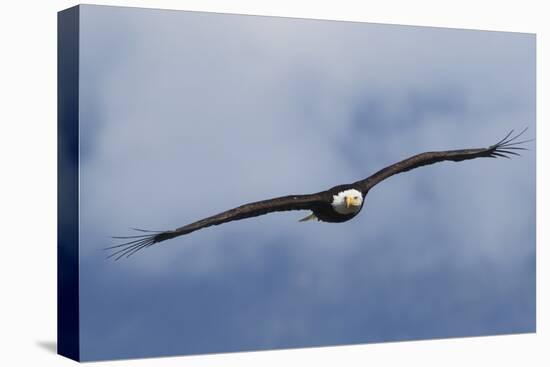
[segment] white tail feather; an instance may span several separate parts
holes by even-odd
[[[313,220],[318,220],[318,218],[314,215],[316,214],[312,213],[311,214],[299,220],[299,222],[303,222]]]

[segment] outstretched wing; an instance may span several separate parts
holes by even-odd
[[[518,150],[527,150],[519,145],[532,140],[516,141],[527,129],[526,128],[514,136],[513,130],[497,143],[487,148],[467,149],[430,152],[421,153],[389,166],[379,171],[367,178],[351,184],[365,195],[372,187],[389,177],[399,173],[405,172],[419,167],[445,161],[454,161],[456,162],[483,157],[488,157],[492,158],[501,157],[510,158],[509,155],[519,155]]]
[[[273,212],[296,210],[310,210],[323,199],[322,193],[307,195],[293,195],[275,198],[246,204],[223,212],[189,224],[174,230],[162,231],[153,231],[138,229],[134,230],[147,233],[141,235],[118,237],[112,237],[118,239],[122,239],[128,242],[105,248],[107,250],[116,250],[107,257],[116,257],[117,260],[124,256],[128,257],[140,250],[156,243],[193,232],[200,229],[233,221],[262,215]]]

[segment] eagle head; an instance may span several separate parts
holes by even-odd
[[[350,214],[357,213],[361,209],[363,202],[363,196],[361,192],[355,189],[349,189],[340,192],[333,196],[333,200],[331,204],[335,211],[341,214]]]

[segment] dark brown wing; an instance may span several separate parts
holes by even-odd
[[[127,242],[106,248],[108,250],[116,250],[107,257],[116,257],[117,260],[124,256],[128,257],[140,250],[156,243],[193,232],[200,229],[233,221],[262,215],[273,212],[296,210],[311,210],[317,204],[323,200],[323,192],[309,195],[292,195],[245,204],[240,206],[189,224],[174,230],[164,231],[151,231],[139,229],[134,229],[148,234],[112,238],[127,240]]]
[[[509,155],[519,155],[517,151],[527,149],[519,146],[520,145],[531,140],[519,141],[516,140],[528,129],[525,129],[513,137],[513,130],[509,133],[499,142],[487,148],[467,149],[430,152],[421,153],[389,166],[377,172],[364,180],[358,181],[351,185],[360,191],[365,195],[371,188],[385,179],[393,175],[404,172],[423,166],[445,161],[453,161],[457,162],[472,159],[484,157],[488,157],[492,158],[501,157],[509,158]]]

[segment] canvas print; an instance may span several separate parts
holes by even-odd
[[[82,5],[59,12],[59,141],[58,352],[72,359],[87,361],[342,345],[535,332],[535,38],[534,34],[102,6]]]

